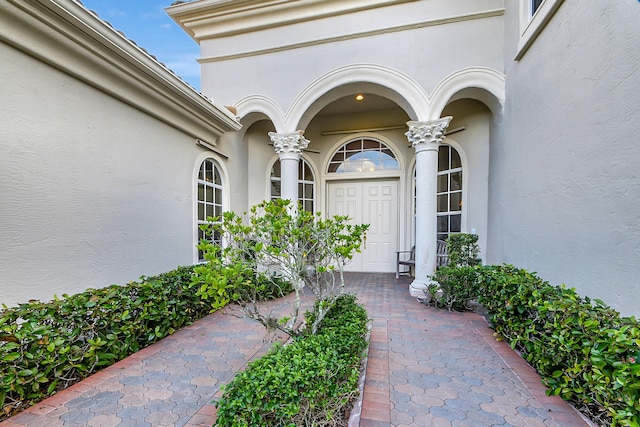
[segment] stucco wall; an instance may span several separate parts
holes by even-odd
[[[583,295],[601,299],[626,314],[640,314],[640,282],[637,271],[640,260],[640,180],[639,176],[640,154],[637,133],[640,120],[640,25],[640,3],[633,1],[608,0],[590,3],[587,8],[579,2],[565,1],[541,34],[520,61],[513,61],[519,34],[517,2],[507,2],[505,45],[507,84],[507,93],[502,132],[491,146],[489,262],[509,262],[535,271],[553,283],[565,283]]]
[[[335,69],[353,64],[374,64],[400,71],[416,81],[429,93],[446,76],[458,70],[473,66],[483,66],[501,71],[503,58],[502,45],[503,35],[502,16],[497,16],[446,23],[442,20],[468,14],[475,14],[502,7],[502,2],[497,0],[486,1],[468,0],[454,2],[438,0],[415,2],[346,15],[321,19],[253,32],[201,41],[202,63],[202,91],[226,105],[233,104],[246,96],[260,94],[274,100],[285,112],[302,91],[316,79]],[[376,33],[372,31],[406,26],[416,24],[402,30]],[[421,26],[437,20],[437,25]]]
[[[4,44],[0,44],[2,90],[0,97],[0,115],[2,119],[0,153],[0,302],[11,305],[33,298],[46,300],[54,296],[136,279],[141,275],[151,275],[193,262],[194,225],[193,182],[197,159],[204,151],[195,145],[193,138]]]

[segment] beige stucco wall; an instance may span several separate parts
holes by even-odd
[[[318,78],[340,68],[356,64],[370,64],[398,71],[416,81],[429,95],[445,77],[457,71],[470,67],[483,67],[503,71],[503,31],[501,14],[472,19],[502,8],[502,0],[460,0],[453,2],[443,0],[417,1],[297,23],[279,27],[201,40],[202,72],[202,91],[225,105],[232,105],[245,97],[258,94],[274,101],[285,113],[301,93]]]
[[[507,96],[501,134],[492,144],[491,153],[489,215],[489,262],[509,262],[535,271],[553,283],[565,283],[583,295],[601,299],[626,314],[640,314],[640,282],[637,271],[640,260],[640,195],[638,127],[640,120],[640,25],[640,3],[633,1],[608,0],[589,3],[588,8],[579,2],[565,1],[549,23],[520,61],[513,61],[519,34],[517,2],[507,2],[505,45],[507,84]]]
[[[0,302],[10,306],[33,298],[47,300],[56,295],[77,293],[88,287],[100,287],[166,271],[194,261],[194,175],[204,150],[196,146],[193,138],[119,101],[0,42],[0,80],[2,84],[0,111],[2,122],[0,148],[0,248]]]

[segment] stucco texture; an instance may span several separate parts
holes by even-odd
[[[640,57],[637,53],[640,42],[640,4],[633,1],[609,1],[593,2],[586,8],[581,3],[565,1],[520,61],[511,61],[518,38],[517,6],[508,5],[506,18],[507,94],[501,133],[491,146],[489,261],[510,263],[537,271],[544,279],[576,288],[580,294],[602,299],[625,314],[640,314],[640,283],[636,269],[640,262],[640,179],[639,175],[640,147],[637,143],[637,125],[640,120]]]
[[[151,275],[193,262],[194,245],[193,186],[196,158],[201,152],[190,138],[157,120],[1,43],[0,55],[3,59],[0,78],[3,83],[0,116],[4,118],[0,148],[0,216],[2,223],[0,230],[0,302],[9,305],[24,302],[32,298],[46,300],[59,295],[136,279],[142,274]]]

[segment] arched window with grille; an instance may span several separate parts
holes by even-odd
[[[310,212],[314,212],[315,206],[314,202],[315,192],[315,181],[312,169],[308,162],[304,158],[300,158],[298,165],[298,202],[302,205],[303,209]],[[280,160],[276,160],[272,167],[270,177],[270,184],[271,192],[270,196],[271,200],[277,199],[281,198],[281,164]]]
[[[200,166],[197,179],[198,192],[197,211],[198,242],[204,239],[220,244],[221,240],[220,235],[208,235],[200,229],[200,225],[208,223],[208,218],[220,218],[223,211],[223,185],[219,168],[216,162],[212,159],[205,159]],[[198,254],[198,261],[204,261],[203,254],[199,249]]]
[[[358,138],[344,144],[336,150],[328,165],[327,173],[366,173],[380,171],[399,170],[399,163],[390,147],[379,141],[369,138]]]

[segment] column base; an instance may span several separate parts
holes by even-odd
[[[411,296],[417,298],[419,301],[427,303],[431,300],[431,295],[427,291],[430,285],[438,285],[437,283],[429,280],[425,281],[416,279],[409,285],[409,291]],[[442,296],[442,290],[437,289],[435,296]]]
[[[411,296],[416,298],[422,301],[426,299],[428,295],[426,292],[428,288],[429,283],[423,280],[415,279],[409,286],[409,292]]]

